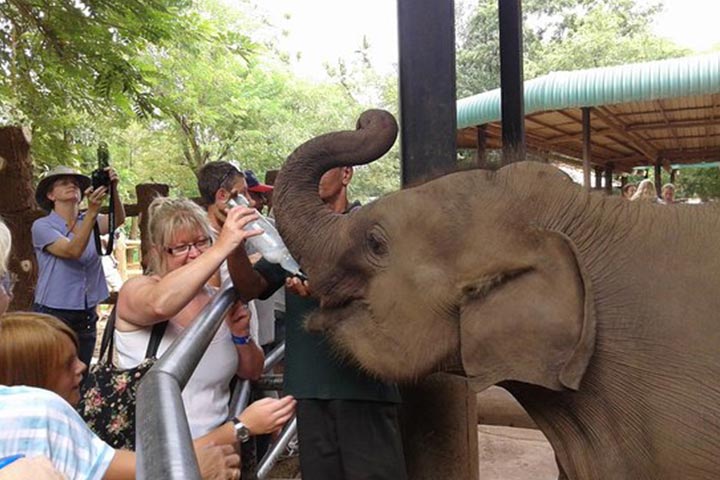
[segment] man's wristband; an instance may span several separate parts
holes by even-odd
[[[249,344],[252,339],[250,335],[241,336],[237,336],[233,334],[231,334],[232,340],[235,345],[244,345]]]

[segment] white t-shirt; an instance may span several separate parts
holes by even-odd
[[[238,352],[232,341],[230,331],[224,320],[182,392],[182,397],[192,436],[195,439],[206,434],[226,421],[229,415],[230,383],[238,368]],[[125,369],[135,367],[143,361],[152,332],[152,327],[128,332],[115,331],[115,358],[114,363],[117,367]],[[170,320],[158,349],[158,357],[162,356],[167,349],[182,332],[184,328]]]

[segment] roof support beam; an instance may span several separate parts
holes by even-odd
[[[648,141],[636,134],[631,132],[627,132],[625,124],[616,118],[614,114],[605,107],[599,107],[594,110],[594,114],[605,123],[613,130],[624,138],[629,141],[634,148],[644,154],[649,160],[654,161],[657,159],[658,155],[656,148],[651,145]]]
[[[702,160],[715,160],[720,159],[720,147],[715,148],[701,148],[682,150],[664,150],[661,155],[663,159],[667,160],[674,163],[693,163]]]
[[[667,110],[661,108],[662,113],[665,118],[664,122],[641,124],[631,124],[627,125],[626,130],[630,132],[639,131],[665,129],[669,127],[674,129],[681,128],[692,128],[703,127],[720,124],[720,118],[697,120],[678,121],[672,122],[667,119]]]
[[[578,119],[573,115],[566,111],[558,110],[557,113],[577,123],[582,124],[582,118]],[[604,128],[593,131],[593,136],[598,136],[598,132],[602,132],[601,134],[605,136],[610,136],[615,130],[611,128]],[[626,149],[637,150],[634,146],[628,143],[621,140],[615,138],[614,140],[619,144],[626,148]],[[600,146],[614,153],[614,155],[620,155],[623,153],[616,150],[606,146]],[[593,113],[597,115],[597,108],[593,109]]]
[[[676,128],[672,126],[667,114],[665,111],[661,101],[657,99],[655,102],[662,116],[674,139],[677,144],[680,144],[680,140],[679,140]]]

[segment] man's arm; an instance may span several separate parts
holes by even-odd
[[[273,293],[284,285],[285,278],[287,274],[279,265],[273,264],[263,259],[259,260],[254,267],[250,262],[244,248],[241,246],[234,251],[228,258],[228,269],[235,288],[244,302],[248,302],[256,298],[265,299],[269,298]]]

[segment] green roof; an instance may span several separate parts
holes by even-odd
[[[593,69],[553,73],[525,82],[524,88],[525,114],[552,110],[605,105],[716,93],[720,93],[720,53]],[[501,120],[501,101],[500,88],[457,100],[457,117],[458,129]]]
[[[682,169],[697,168],[699,169],[716,168],[720,167],[720,162],[702,162],[704,163],[686,164],[672,164],[669,168],[673,170]],[[653,166],[639,166],[633,168],[636,170],[648,170],[654,168]]]

